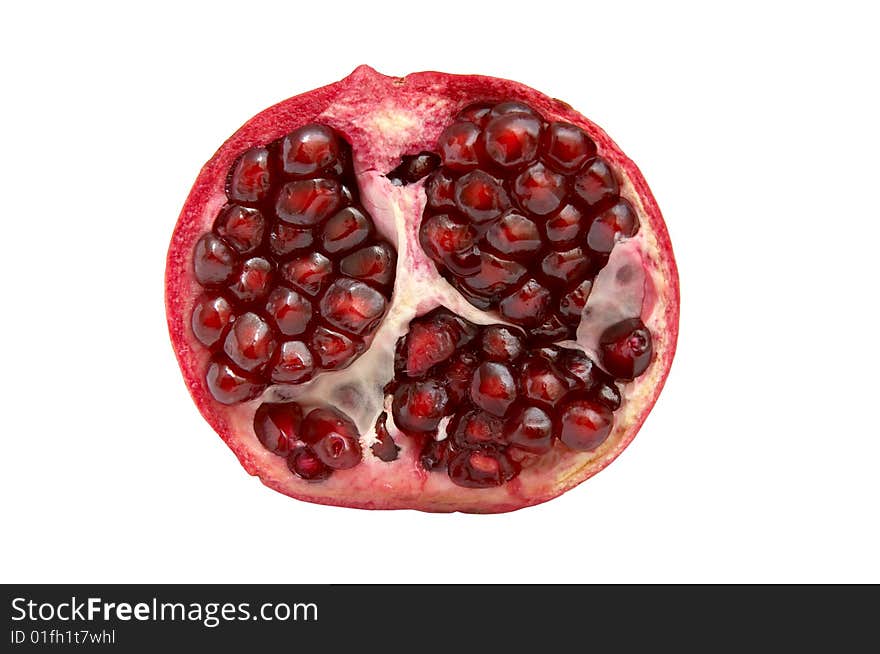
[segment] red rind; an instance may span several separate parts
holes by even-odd
[[[347,78],[274,105],[254,117],[225,142],[199,174],[177,222],[167,256],[165,283],[168,325],[173,347],[190,393],[203,416],[237,456],[246,470],[277,491],[311,502],[360,508],[411,508],[429,511],[503,512],[541,503],[557,496],[602,470],[632,441],[660,394],[678,343],[679,282],[670,240],[657,203],[639,170],[600,128],[565,104],[516,82],[481,76],[462,76],[431,72],[416,73],[403,78],[387,77],[361,65]],[[641,315],[647,324],[661,327],[654,334],[655,359],[644,376],[629,385],[629,410],[595,456],[571,456],[552,470],[557,476],[532,484],[526,473],[499,488],[475,490],[454,488],[445,475],[429,474],[415,466],[397,475],[410,475],[399,494],[383,490],[378,473],[374,488],[351,488],[357,469],[336,472],[329,480],[316,484],[292,478],[283,459],[261,449],[255,436],[235,430],[252,419],[259,400],[228,408],[212,400],[203,378],[209,354],[197,343],[190,326],[190,309],[202,291],[191,274],[193,245],[210,227],[224,201],[225,174],[237,156],[247,148],[268,143],[309,122],[318,121],[339,130],[352,144],[357,174],[370,170],[388,171],[398,163],[400,155],[435,149],[436,138],[457,111],[476,101],[520,100],[532,106],[548,120],[567,121],[583,127],[597,144],[599,153],[626,177],[636,198],[645,244],[640,253],[647,273]],[[383,107],[411,110],[421,118],[411,129],[401,125],[400,132],[378,133],[363,121],[363,106]],[[403,465],[405,458],[419,455],[403,442],[400,460],[388,465]]]

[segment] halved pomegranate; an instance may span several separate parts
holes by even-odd
[[[411,508],[429,511],[504,512],[546,501],[575,486],[608,465],[633,439],[661,391],[673,357],[678,329],[678,279],[669,239],[658,207],[638,169],[598,127],[566,105],[515,82],[485,77],[422,73],[392,79],[362,65],[345,80],[287,100],[260,113],[235,133],[203,168],[185,204],[172,237],[166,269],[166,307],[172,342],[186,382],[198,408],[250,472],[278,491],[307,501],[363,508]]]

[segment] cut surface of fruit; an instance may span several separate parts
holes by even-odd
[[[678,326],[678,279],[668,235],[656,203],[640,172],[600,128],[566,105],[514,82],[486,77],[422,73],[391,79],[363,65],[343,81],[289,99],[253,117],[220,148],[198,177],[176,225],[166,266],[166,307],[172,342],[190,391],[200,411],[250,472],[276,491],[307,501],[362,508],[491,513],[517,509],[550,500],[605,468],[631,442],[660,393],[674,356]]]

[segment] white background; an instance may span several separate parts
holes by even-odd
[[[436,3],[293,3],[112,3],[5,3],[0,22],[2,85],[0,367],[2,414],[0,581],[7,582],[860,582],[880,582],[877,283],[878,179],[877,19],[860,3],[735,3],[725,10],[698,3],[502,3],[445,1]],[[277,495],[249,476],[196,411],[183,384],[166,333],[163,299],[163,261],[176,216],[201,165],[242,122],[271,103],[341,78],[362,62],[394,76],[425,69],[511,77],[566,101],[602,125],[643,170],[667,219],[683,281],[680,347],[665,391],[636,441],[607,471],[551,503],[510,514],[483,516],[361,511],[314,506]]]

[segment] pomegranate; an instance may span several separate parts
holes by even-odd
[[[655,200],[638,169],[598,127],[565,104],[515,82],[486,77],[423,73],[393,79],[362,65],[341,82],[291,98],[260,113],[238,130],[202,169],[177,221],[166,261],[166,305],[170,337],[186,382],[198,409],[250,472],[276,491],[307,501],[361,508],[480,512],[506,512],[550,500],[603,469],[631,442],[658,397],[674,356],[678,327],[678,279],[668,235]]]

